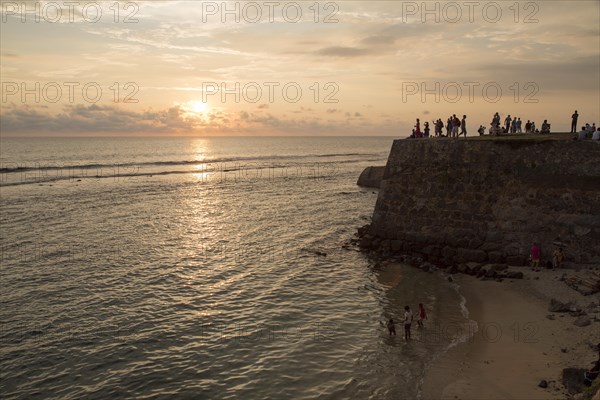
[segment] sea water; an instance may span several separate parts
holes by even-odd
[[[0,295],[0,392],[3,398],[85,398],[131,397],[325,399],[350,398],[397,399],[417,397],[426,368],[449,347],[468,336],[462,327],[467,319],[458,292],[440,274],[428,274],[407,266],[379,266],[349,243],[357,228],[369,222],[378,191],[355,185],[360,172],[369,165],[385,165],[393,138],[358,137],[153,138],[3,138],[0,142]],[[401,321],[406,304],[416,313],[418,303],[424,303],[429,315],[423,330],[413,325],[413,341],[405,343]],[[389,337],[385,324],[390,317],[397,321],[397,337]]]

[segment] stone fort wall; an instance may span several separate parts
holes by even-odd
[[[361,239],[361,247],[387,252],[421,255],[427,259],[447,264],[470,262],[506,263],[510,265],[526,265],[532,243],[537,242],[541,248],[543,262],[551,258],[551,253],[559,246],[563,247],[567,260],[574,263],[600,265],[600,143],[563,140],[545,140],[538,137],[482,140],[396,140],[392,146],[368,234]]]

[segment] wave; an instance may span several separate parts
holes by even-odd
[[[59,163],[51,164],[26,165],[26,162],[21,165],[17,162],[0,162],[0,173],[10,173],[27,172],[41,170],[84,170],[103,169],[128,168],[158,166],[185,166],[204,165],[245,162],[264,162],[270,160],[274,161],[289,160],[300,160],[313,158],[354,157],[369,157],[382,156],[381,154],[373,153],[333,153],[331,154],[318,154],[296,155],[241,157],[230,157],[200,160],[178,160],[131,162],[103,163],[97,163],[77,164],[71,165],[67,164],[63,165]]]

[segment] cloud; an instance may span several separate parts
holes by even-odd
[[[323,56],[330,57],[349,58],[353,58],[365,56],[371,54],[372,52],[370,49],[364,48],[349,47],[339,46],[331,46],[333,47],[328,47],[318,50],[316,54]]]
[[[267,134],[288,135],[317,135],[321,134],[346,135],[390,134],[397,130],[398,122],[390,120],[377,124],[370,123],[359,113],[346,113],[346,119],[324,121],[309,108],[301,108],[300,116],[289,118],[263,112],[255,113],[245,110],[234,112],[215,110],[201,115],[191,114],[179,105],[160,110],[130,111],[117,106],[89,105],[77,105],[65,106],[60,112],[50,113],[39,107],[11,104],[3,110],[0,126],[3,135],[17,136],[72,135],[88,135],[107,134],[128,136],[148,134],[195,135],[263,135]],[[361,121],[349,126],[348,121]]]

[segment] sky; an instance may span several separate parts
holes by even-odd
[[[474,135],[480,124],[489,127],[494,112],[535,121],[538,127],[547,118],[554,131],[569,131],[572,111],[578,109],[580,123],[600,123],[600,1],[459,1],[455,2],[369,1],[106,1],[1,1],[1,85],[0,136],[99,136],[194,135],[199,136],[318,135],[408,136],[415,122],[466,114],[469,133]]]

